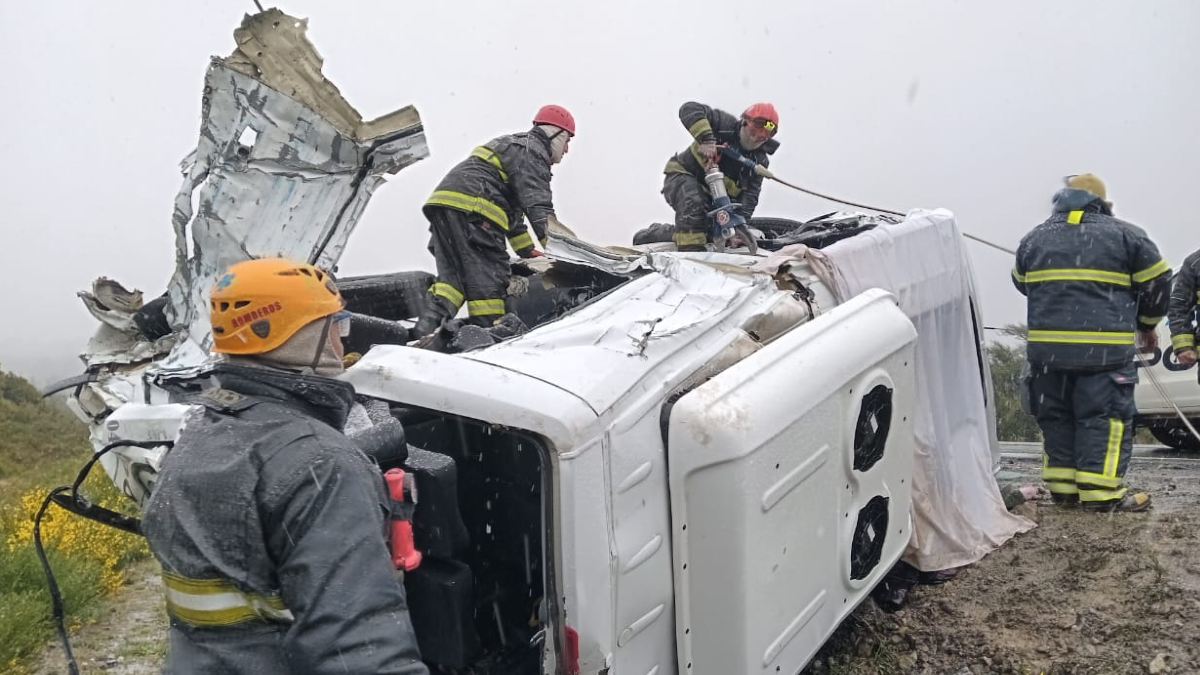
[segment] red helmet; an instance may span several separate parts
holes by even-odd
[[[777,130],[779,123],[779,116],[777,111],[773,104],[765,102],[751,104],[743,113],[742,118],[744,122],[751,123],[760,128],[766,128],[773,133]]]
[[[540,108],[533,119],[533,124],[549,124],[564,129],[572,138],[575,134],[575,121],[571,113],[561,106],[555,105],[545,105]]]

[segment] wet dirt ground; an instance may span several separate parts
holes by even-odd
[[[1136,458],[1128,476],[1135,488],[1152,493],[1155,506],[1149,513],[1100,515],[1053,506],[1047,501],[1025,503],[1015,508],[1039,524],[1034,530],[1017,538],[944,584],[916,586],[903,610],[887,615],[868,599],[850,618],[804,672],[808,675],[912,674],[917,675],[1059,675],[1200,674],[1200,457],[1150,453]],[[71,631],[75,654],[84,674],[145,675],[158,672],[165,652],[165,619],[155,563],[146,560],[133,570],[132,581],[112,601],[101,621]],[[1032,457],[1006,457],[1000,467],[1020,484],[1038,484],[1039,461]],[[60,647],[49,643],[34,673],[66,673]]]
[[[870,600],[861,605],[804,672],[808,675],[912,674],[917,675],[1055,675],[1200,674],[1200,458],[1155,451],[1135,459],[1127,477],[1135,490],[1151,492],[1155,507],[1146,514],[1095,514],[1051,505],[1048,501],[1028,502],[1015,508],[1039,524],[942,585],[917,585],[904,609],[887,615]],[[1000,467],[1024,485],[1040,485],[1037,457],[1006,457]]]
[[[159,566],[154,560],[142,560],[128,570],[126,583],[108,602],[97,619],[71,629],[70,636],[73,654],[82,675],[102,673],[106,675],[155,675],[160,672],[166,652],[166,617]],[[36,675],[62,675],[68,671],[61,643],[56,640],[44,647],[40,656],[29,672]]]

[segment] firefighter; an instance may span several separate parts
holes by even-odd
[[[1052,215],[1021,239],[1012,276],[1016,288],[1027,297],[1028,340],[1026,353],[1031,366],[1030,393],[1032,407],[1044,436],[1043,479],[1056,504],[1081,504],[1089,511],[1143,511],[1152,505],[1149,494],[1129,492],[1123,481],[1132,451],[1135,382],[1134,350],[1153,351],[1157,346],[1155,328],[1166,312],[1170,289],[1170,268],[1144,230],[1114,217],[1103,182],[1092,174],[1067,176],[1064,187],[1054,195]]]
[[[1196,362],[1195,326],[1194,321],[1196,307],[1200,302],[1200,249],[1187,256],[1175,277],[1168,312],[1168,318],[1173,351],[1176,359],[1182,366],[1189,367]]]
[[[523,220],[527,219],[541,245],[545,246],[548,227],[564,228],[555,215],[551,187],[551,167],[564,159],[576,129],[574,117],[562,106],[546,105],[539,109],[529,131],[501,136],[475,148],[469,156],[449,171],[422,209],[431,226],[429,249],[436,259],[437,279],[430,288],[428,306],[410,335],[417,340],[434,332],[466,302],[470,324],[490,326],[505,313],[506,290],[511,276],[505,240],[522,259],[541,256]]]
[[[420,659],[402,585],[397,581],[384,538],[384,515],[390,504],[379,471],[341,431],[356,394],[351,384],[330,378],[343,371],[339,329],[349,319],[332,278],[311,265],[276,258],[235,263],[219,280],[211,294],[212,350],[227,357],[213,370],[218,386],[200,393],[175,446],[167,454],[144,514],[143,530],[153,554],[162,565],[170,639],[165,673],[321,674],[374,673],[429,675]]]
[[[763,178],[736,161],[720,154],[719,146],[726,145],[738,149],[741,154],[766,167],[778,144],[774,137],[778,130],[779,116],[772,103],[756,103],[747,108],[739,118],[729,113],[695,102],[687,102],[680,107],[679,116],[682,125],[694,139],[690,146],[670,159],[666,164],[662,194],[676,213],[672,238],[679,251],[704,251],[707,243],[711,242],[707,215],[711,207],[711,197],[703,177],[710,166],[716,163],[725,175],[726,189],[731,200],[740,204],[740,213],[748,220],[752,217],[759,199]]]

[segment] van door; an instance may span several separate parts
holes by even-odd
[[[680,398],[669,413],[668,436],[679,672],[705,675],[797,673],[903,552],[910,537],[910,491],[913,460],[912,408],[915,330],[889,293],[874,288],[795,329]]]

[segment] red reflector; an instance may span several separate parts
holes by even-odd
[[[567,675],[579,675],[580,670],[579,661],[579,637],[577,631],[568,625],[565,629],[564,663],[565,667],[565,671]]]

